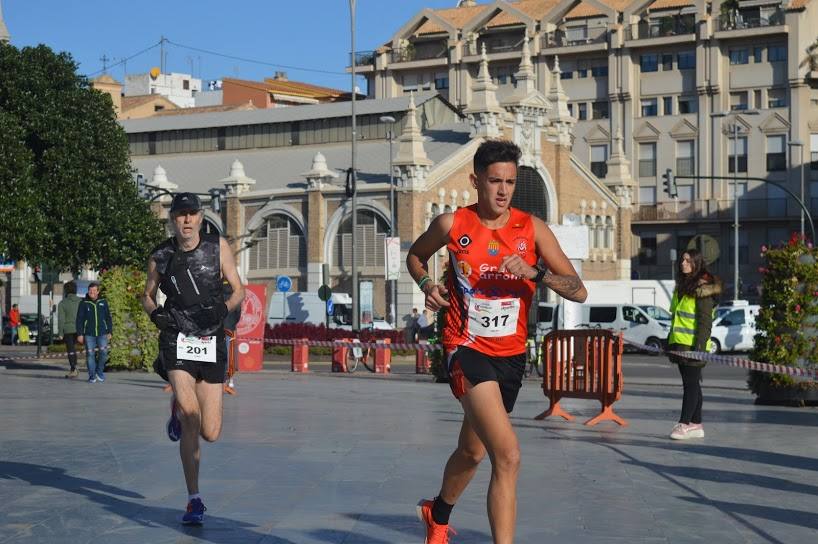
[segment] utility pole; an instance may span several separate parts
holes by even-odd
[[[163,74],[165,73],[165,52],[164,45],[167,39],[162,35],[160,38],[160,73]]]
[[[733,197],[734,211],[734,294],[733,301],[739,300],[739,212],[738,181],[738,123],[735,119],[732,126],[734,142],[734,193]]]
[[[349,0],[351,31],[351,89],[352,93],[351,102],[351,133],[352,137],[351,152],[351,171],[352,195],[352,293],[352,331],[360,331],[359,298],[359,281],[356,254],[357,250],[356,238],[357,232],[357,181],[356,162],[357,140],[356,111],[356,81],[355,24],[356,0]]]

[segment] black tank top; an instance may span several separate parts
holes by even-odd
[[[195,249],[186,252],[179,247],[175,238],[170,238],[155,248],[151,255],[156,265],[160,280],[159,287],[167,298],[166,306],[172,307],[187,313],[224,301],[220,264],[220,240],[218,235],[201,233],[199,245]]]

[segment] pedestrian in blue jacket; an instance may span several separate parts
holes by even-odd
[[[99,283],[93,282],[89,284],[87,297],[80,304],[76,319],[77,341],[86,344],[86,356],[89,376],[88,383],[105,382],[104,370],[108,357],[108,345],[112,335],[112,318],[107,301],[99,296]]]

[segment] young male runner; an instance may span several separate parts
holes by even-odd
[[[148,261],[147,280],[141,303],[160,332],[158,370],[172,385],[171,417],[167,425],[168,437],[173,441],[180,440],[180,454],[189,496],[187,510],[182,519],[183,524],[202,524],[205,509],[199,494],[198,481],[200,457],[199,436],[210,442],[217,440],[221,432],[223,383],[226,375],[227,355],[223,322],[226,315],[239,306],[244,296],[244,289],[239,278],[232,251],[226,241],[217,236],[200,233],[203,217],[200,200],[194,193],[179,193],[172,200],[170,212],[174,235],[153,250]],[[168,297],[164,307],[158,306],[156,298],[158,288]],[[225,301],[222,282],[223,278],[229,283],[233,293]]]
[[[452,508],[474,475],[479,464],[487,452],[493,465],[488,495],[488,514],[494,542],[500,544],[513,543],[516,514],[516,486],[519,463],[519,445],[508,416],[515,403],[524,373],[528,312],[537,283],[542,283],[569,300],[583,302],[587,295],[585,288],[548,226],[541,220],[510,206],[515,187],[520,150],[514,143],[500,140],[488,140],[479,147],[474,158],[474,173],[469,177],[477,193],[477,204],[438,216],[408,251],[407,268],[425,296],[426,307],[433,311],[448,307],[443,334],[451,389],[465,411],[457,447],[446,464],[441,490],[435,500],[421,500],[417,513],[426,526],[426,544],[446,544],[449,540],[449,518]],[[439,285],[428,275],[427,260],[444,245],[448,248],[449,263],[446,286]]]

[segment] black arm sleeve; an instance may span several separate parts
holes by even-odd
[[[713,320],[712,315],[714,304],[714,299],[710,296],[696,299],[696,321],[697,325],[695,339],[694,350],[701,352],[706,351],[707,342],[710,338]]]

